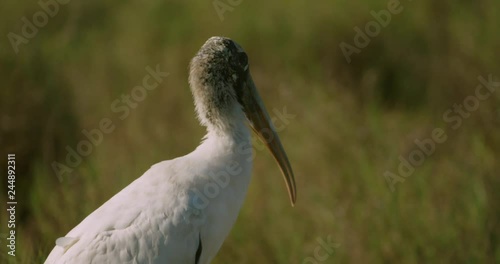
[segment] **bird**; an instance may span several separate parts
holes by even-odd
[[[251,178],[254,154],[251,138],[252,129],[270,151],[278,164],[285,181],[292,207],[296,201],[296,185],[291,165],[252,78],[247,55],[239,44],[227,37],[211,37],[202,46],[190,62],[189,84],[193,97],[198,120],[207,132],[198,147],[187,155],[157,163],[93,212],[63,237],[58,238],[53,249],[46,260],[45,264],[60,263],[137,263],[168,264],[185,263],[202,264],[211,263],[233,226],[244,201]]]

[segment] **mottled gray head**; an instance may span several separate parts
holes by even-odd
[[[236,133],[242,127],[246,128],[244,122],[248,121],[251,127],[266,145],[272,153],[279,165],[285,180],[291,201],[293,206],[296,199],[296,190],[294,176],[286,154],[259,95],[250,74],[247,55],[239,45],[230,39],[222,37],[211,37],[202,47],[191,61],[189,81],[195,102],[197,114],[201,123],[207,127],[209,131],[223,136]]]
[[[204,44],[192,60],[190,66],[190,75],[189,80],[194,97],[200,121],[207,126],[206,122],[218,125],[219,118],[223,120],[234,113],[235,109],[242,109],[242,100],[246,81],[249,75],[249,68],[247,55],[241,47],[235,42],[228,38],[222,37],[211,37]]]

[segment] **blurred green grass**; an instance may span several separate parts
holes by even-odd
[[[91,212],[155,163],[188,153],[196,147],[204,132],[195,119],[187,78],[189,61],[206,39],[214,35],[228,36],[240,43],[249,55],[253,77],[269,110],[287,108],[287,112],[296,115],[280,134],[296,175],[299,195],[296,207],[290,208],[279,170],[267,152],[258,152],[251,186],[239,219],[213,263],[303,263],[305,258],[314,256],[318,238],[331,237],[339,246],[323,263],[500,263],[500,185],[498,155],[500,151],[500,96],[496,92],[455,131],[447,130],[449,138],[393,193],[388,188],[382,173],[397,170],[399,155],[407,156],[415,147],[413,140],[427,138],[435,127],[444,127],[441,114],[473,93],[478,83],[477,76],[500,75],[499,57],[500,38],[496,31],[500,21],[494,11],[500,8],[498,1],[401,1],[404,8],[348,65],[339,47],[340,42],[353,43],[355,26],[362,27],[373,18],[369,11],[385,9],[388,1],[375,0],[359,1],[282,2],[244,1],[220,20],[210,0],[194,4],[178,1],[91,1],[70,1],[15,55],[6,36],[0,44],[0,75],[4,81],[0,90],[0,143],[3,158],[9,152],[17,153],[18,173],[18,199],[17,258],[8,257],[4,248],[0,251],[6,263],[32,263],[44,261],[56,238],[65,234]],[[112,118],[117,128],[71,173],[60,183],[49,165],[55,160],[63,162],[67,146],[74,147],[83,137],[81,129],[93,130],[104,116]],[[158,64],[171,75],[121,122],[110,109],[111,102],[142,82],[146,67]],[[34,2],[11,2],[2,2],[1,33],[20,32],[22,16],[30,17],[41,8]],[[6,214],[2,214],[1,234],[6,234]]]

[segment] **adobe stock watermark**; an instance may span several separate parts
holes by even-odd
[[[326,240],[320,237],[316,238],[316,240],[318,244],[315,248],[313,252],[313,255],[305,258],[302,262],[302,264],[317,264],[324,263],[328,258],[334,254],[335,250],[335,249],[340,247],[340,243],[334,243],[332,238],[331,235],[328,235]]]
[[[379,12],[371,11],[370,13],[374,19],[366,23],[364,27],[364,30],[359,27],[358,26],[354,27],[355,35],[353,41],[354,46],[350,44],[345,42],[340,42],[339,46],[347,62],[351,63],[352,60],[351,57],[354,53],[358,54],[361,53],[361,50],[367,47],[370,43],[372,38],[376,37],[381,33],[381,29],[385,28],[389,25],[392,20],[392,16],[399,14],[403,11],[404,8],[401,4],[399,0],[389,0],[387,4],[387,9],[380,10]]]
[[[41,9],[33,14],[31,20],[24,16],[20,19],[23,23],[20,34],[17,34],[13,32],[8,32],[7,37],[15,53],[18,54],[20,45],[29,43],[29,40],[34,38],[38,34],[39,30],[44,27],[48,24],[49,18],[52,18],[56,16],[60,10],[61,6],[68,4],[70,0],[39,0],[38,3]]]
[[[212,3],[215,10],[221,22],[224,21],[224,13],[234,11],[235,7],[239,6],[243,1],[244,0],[214,0]]]
[[[93,152],[94,148],[100,145],[106,135],[112,133],[116,128],[115,123],[112,118],[104,117],[99,122],[97,127],[90,130],[83,129],[82,132],[85,138],[77,143],[75,147],[66,146],[67,154],[63,163],[53,161],[51,166],[59,181],[63,182],[63,175],[71,173],[73,169],[80,165],[84,157],[88,156]],[[144,67],[147,73],[142,80],[142,84],[132,88],[129,93],[122,95],[111,103],[110,109],[116,116],[121,121],[127,118],[130,114],[131,110],[136,109],[140,103],[146,99],[149,93],[157,88],[169,74],[160,70],[159,63],[154,70],[151,66]]]
[[[284,130],[290,124],[290,120],[294,119],[296,116],[295,114],[291,114],[287,112],[287,108],[288,107],[284,106],[281,112],[278,108],[273,108],[270,117],[272,123],[275,131],[278,133]],[[264,138],[260,139],[253,133],[251,139],[252,145],[251,143],[250,149],[253,145],[254,150],[261,151],[267,148],[265,142],[271,142],[274,138],[274,133],[270,130],[265,128],[261,130],[263,137]],[[242,143],[239,147],[243,149],[240,151],[245,151],[246,146]]]
[[[202,213],[203,209],[207,208],[211,201],[217,197],[221,192],[225,188],[229,185],[232,176],[236,176],[240,174],[243,170],[241,164],[237,161],[230,161],[225,165],[223,169],[217,172],[212,171],[208,173],[209,178],[207,183],[203,187],[199,188],[192,188],[189,190],[190,196],[190,201],[188,209],[188,213],[183,215],[185,222],[190,223],[194,219],[205,220],[199,218],[204,216]]]
[[[437,146],[446,142],[448,138],[446,131],[442,128],[436,127],[428,138],[414,140],[415,146],[413,150],[409,152],[408,157],[399,156],[399,165],[396,173],[386,170],[383,175],[391,192],[395,192],[395,185],[403,182],[414,173],[416,168],[422,166],[427,158],[434,154]],[[442,117],[444,122],[450,125],[451,130],[457,130],[462,126],[463,120],[468,118],[479,108],[481,101],[487,100],[496,90],[500,86],[500,82],[496,82],[490,73],[487,80],[481,76],[477,77],[479,82],[474,91],[474,95],[470,95],[465,98],[461,104],[455,104],[443,113]]]

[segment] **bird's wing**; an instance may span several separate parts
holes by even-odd
[[[65,236],[56,240],[56,246],[47,259],[45,263],[145,263],[194,263],[199,256],[200,240],[200,231],[204,221],[203,217],[189,205],[193,195],[189,193],[190,176],[178,175],[178,173],[189,173],[189,168],[179,168],[179,162],[165,161],[155,165],[143,175],[109,200],[91,214]]]

